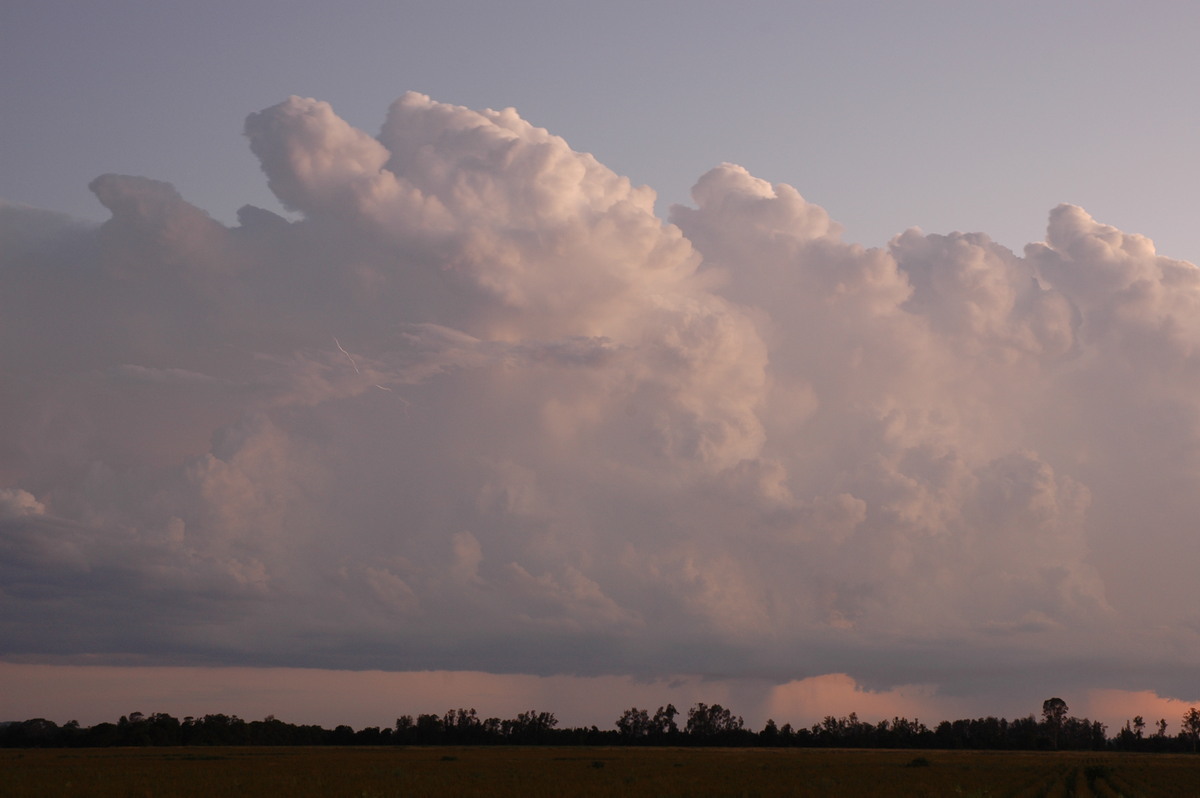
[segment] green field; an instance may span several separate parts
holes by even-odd
[[[0,796],[295,796],[522,796],[762,796],[1136,796],[1200,796],[1200,756],[1165,754],[905,751],[793,749],[472,747],[468,748],[189,748],[0,750]]]

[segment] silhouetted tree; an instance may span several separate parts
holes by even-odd
[[[60,729],[55,722],[42,718],[34,718],[23,721],[9,724],[5,729],[6,745],[14,747],[57,747]]]
[[[679,713],[673,704],[669,703],[664,707],[659,707],[654,716],[651,722],[652,728],[652,735],[660,738],[667,737],[673,737],[677,735],[679,730],[675,718]]]
[[[649,736],[652,732],[652,722],[648,710],[632,707],[620,716],[615,723],[617,730],[625,742],[636,742]]]
[[[1159,719],[1156,734],[1144,739],[1145,720],[1140,716],[1126,722],[1112,741],[1106,738],[1104,724],[1067,715],[1067,706],[1060,698],[1044,701],[1041,721],[1034,714],[1011,721],[993,716],[940,722],[933,732],[918,721],[897,717],[873,723],[861,721],[855,713],[839,718],[828,716],[810,728],[779,727],[772,718],[759,733],[745,729],[743,719],[720,705],[695,704],[688,712],[685,731],[676,726],[677,709],[669,704],[653,713],[634,707],[622,713],[611,730],[602,730],[594,726],[559,730],[553,713],[529,711],[507,720],[491,717],[481,721],[475,709],[452,709],[441,715],[400,716],[391,728],[366,727],[357,732],[345,724],[332,729],[283,723],[273,716],[249,723],[231,715],[187,716],[181,722],[166,713],[131,713],[115,723],[102,723],[83,729],[75,720],[60,727],[45,719],[0,723],[0,747],[120,746],[125,745],[298,745],[497,744],[567,745],[658,744],[809,746],[1012,749],[1060,748],[1064,750],[1101,750],[1108,745],[1123,750],[1177,751],[1200,748],[1200,710],[1193,707],[1184,716],[1178,736],[1166,737],[1167,720]]]
[[[710,706],[703,703],[697,703],[688,712],[686,730],[690,739],[696,742],[713,744],[718,742],[730,743],[744,727],[743,717],[732,715],[731,711],[718,704]]]
[[[416,722],[416,742],[421,745],[436,745],[444,742],[444,724],[441,716],[426,713],[418,715]]]
[[[1131,727],[1131,721],[1127,720],[1114,739],[1115,746],[1119,749],[1132,751],[1138,749],[1139,740],[1136,734]]]
[[[904,748],[920,746],[931,734],[928,728],[917,719],[910,720],[902,717],[894,717],[890,725],[889,734],[889,747],[899,747]]]
[[[1042,712],[1044,725],[1051,736],[1053,747],[1057,750],[1060,730],[1067,715],[1068,707],[1064,700],[1055,696],[1043,702]]]
[[[1181,735],[1191,743],[1191,748],[1194,753],[1197,749],[1197,742],[1200,737],[1200,714],[1195,707],[1191,707],[1183,717],[1181,724]]]
[[[394,739],[397,744],[405,745],[415,743],[415,722],[413,716],[405,714],[397,718],[394,727]]]
[[[483,729],[483,722],[479,719],[475,708],[467,709],[460,708],[447,711],[442,720],[445,738],[449,744],[470,744],[481,741]]]
[[[780,744],[780,732],[774,720],[769,718],[763,729],[759,734],[759,740],[762,745],[767,746],[776,746]]]
[[[517,718],[501,721],[501,734],[512,742],[527,744],[541,744],[546,742],[552,731],[559,723],[553,713],[532,711],[519,713]]]

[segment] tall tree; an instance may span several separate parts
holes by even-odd
[[[1184,736],[1191,741],[1192,749],[1194,753],[1197,749],[1197,741],[1200,740],[1200,714],[1195,707],[1191,707],[1183,717],[1181,725],[1181,731]]]
[[[1044,725],[1051,734],[1054,749],[1058,749],[1059,732],[1067,715],[1068,707],[1064,700],[1058,697],[1052,697],[1043,702],[1042,712]]]

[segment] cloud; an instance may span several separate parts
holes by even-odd
[[[1109,723],[1111,733],[1115,733],[1126,723],[1131,723],[1136,716],[1143,716],[1147,736],[1156,732],[1156,724],[1159,719],[1166,720],[1169,734],[1179,731],[1180,719],[1198,702],[1163,697],[1152,691],[1127,691],[1107,689],[1095,689],[1085,695],[1081,712],[1073,711],[1081,715],[1085,714],[1096,717],[1117,719]]]
[[[691,206],[657,219],[653,195],[510,110],[477,112],[409,93],[394,103],[377,138],[350,126],[326,103],[295,97],[248,117],[245,131],[271,188],[296,218],[245,207],[226,228],[159,181],[105,174],[91,188],[113,217],[96,229],[19,206],[0,205],[0,391],[6,411],[0,422],[0,634],[4,656],[132,656],[154,661],[347,668],[762,678],[782,685],[837,672],[880,695],[904,685],[935,685],[949,697],[977,687],[981,666],[996,679],[1025,679],[1070,659],[1099,687],[1145,689],[1127,674],[1152,661],[1161,694],[1171,694],[1200,643],[1188,591],[1200,459],[1199,272],[1067,204],[1051,211],[1046,239],[1016,254],[979,233],[900,232],[884,250],[843,242],[839,225],[797,192],[725,163],[699,178]]]
[[[21,489],[0,489],[0,518],[11,520],[40,515],[45,512],[45,506],[28,492]]]
[[[966,716],[962,702],[947,701],[939,698],[934,689],[926,685],[899,685],[890,691],[873,691],[864,689],[846,674],[828,674],[778,685],[768,695],[764,707],[771,717],[804,719],[800,725],[811,726],[813,718],[842,717],[855,713],[867,723],[899,717],[922,721],[931,729],[941,720]]]

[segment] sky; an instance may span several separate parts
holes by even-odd
[[[1185,94],[1200,66],[1192,41],[1200,9],[1177,3],[474,3],[67,3],[6,3],[0,21],[0,189],[0,684],[0,717],[100,722],[134,710],[386,726],[398,715],[475,704],[484,715],[548,709],[565,723],[609,726],[626,707],[723,702],[752,722],[810,724],[829,714],[945,718],[1036,713],[1051,694],[1113,728],[1136,713],[1176,721],[1199,697],[1200,615],[1192,598],[1200,504],[1200,236],[1194,222],[1199,112]]]

